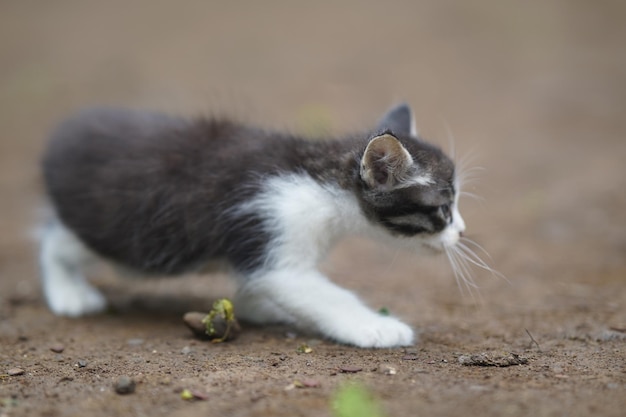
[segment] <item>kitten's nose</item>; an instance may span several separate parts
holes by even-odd
[[[464,236],[464,235],[463,231],[459,231],[459,238],[463,238]]]

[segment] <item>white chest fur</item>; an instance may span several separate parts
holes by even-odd
[[[306,175],[292,175],[277,177],[267,180],[262,193],[252,201],[244,205],[239,209],[260,214],[267,219],[265,225],[274,237],[268,255],[268,263],[275,268],[313,268],[325,256],[336,241],[345,235],[365,233],[374,227],[365,218],[353,193],[332,185],[322,185]]]

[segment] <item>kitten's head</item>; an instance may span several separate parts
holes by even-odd
[[[454,164],[440,149],[419,139],[417,134],[411,109],[404,104],[394,108],[387,113],[378,125],[378,134],[370,139],[361,157],[359,177],[359,196],[363,209],[371,221],[379,225],[388,233],[410,243],[428,247],[437,251],[442,251],[458,242],[466,228],[458,209],[458,197],[459,193]]]

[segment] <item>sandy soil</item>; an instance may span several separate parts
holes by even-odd
[[[480,2],[310,2],[296,6],[291,2],[194,2],[3,2],[0,6],[0,308],[0,416],[331,416],[331,397],[345,381],[357,381],[369,389],[389,416],[454,415],[511,416],[619,416],[626,406],[626,64],[626,8],[622,1]],[[214,299],[233,294],[226,276],[194,276],[172,281],[131,282],[114,279],[108,271],[98,271],[96,281],[114,304],[116,313],[74,320],[51,316],[40,295],[32,236],[42,198],[37,162],[48,130],[63,117],[80,107],[101,103],[168,110],[179,114],[228,113],[255,123],[307,133],[328,130],[342,132],[371,126],[381,112],[399,99],[413,103],[422,133],[448,149],[452,134],[458,156],[474,154],[472,164],[486,168],[468,190],[485,198],[461,201],[470,235],[489,251],[492,263],[509,281],[474,271],[481,291],[473,296],[460,294],[445,260],[418,257],[354,239],[340,244],[325,267],[336,281],[360,293],[373,307],[385,306],[421,331],[421,341],[410,349],[361,350],[293,333],[288,329],[244,327],[241,337],[232,343],[214,344],[194,340],[180,321],[184,311],[208,308]],[[527,359],[527,364],[504,367],[465,366],[458,358],[484,352],[492,356],[515,354]],[[134,394],[116,395],[112,384],[125,374],[137,383]],[[206,400],[184,401],[181,389],[197,390]],[[317,387],[289,389],[296,380],[316,381]],[[303,342],[313,348],[309,354],[295,352]],[[22,375],[7,375],[14,367],[24,370]],[[362,369],[354,374],[341,371],[350,367]]]

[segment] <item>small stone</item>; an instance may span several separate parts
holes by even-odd
[[[55,344],[49,347],[52,352],[58,353],[62,353],[63,352],[65,348],[64,345],[60,344]]]
[[[204,392],[203,392],[196,390],[191,390],[191,394],[192,394],[194,399],[199,400],[205,401],[209,399],[208,395]]]
[[[8,370],[7,373],[10,376],[17,376],[22,375],[26,372],[22,369],[20,368],[12,368]]]
[[[199,312],[188,312],[183,315],[183,320],[185,324],[198,338],[204,339],[208,339],[208,335],[206,333],[206,326],[203,322],[203,318],[207,317],[207,313]]]
[[[417,360],[418,358],[418,356],[413,354],[409,354],[405,355],[400,359],[405,360]]]
[[[83,368],[87,366],[88,362],[84,360],[79,360],[77,361],[77,365],[79,368]]]
[[[192,349],[188,346],[186,346],[182,348],[180,352],[181,354],[186,355],[190,354],[192,351]]]
[[[120,376],[114,384],[114,388],[116,393],[123,395],[130,394],[134,392],[136,387],[136,384],[134,380],[127,376]]]
[[[339,368],[340,372],[345,373],[357,373],[363,370],[363,367],[353,366],[346,365],[348,366],[343,366]]]
[[[387,375],[395,375],[397,372],[396,368],[393,367],[389,365],[380,365],[378,368],[378,372]]]
[[[313,379],[304,379],[300,381],[303,388],[316,388],[321,386],[321,385],[320,381]]]
[[[234,316],[228,317],[212,310],[210,313],[196,312],[187,312],[183,317],[183,321],[197,338],[205,340],[210,340],[216,343],[233,340],[238,337],[241,331],[241,327]]]

